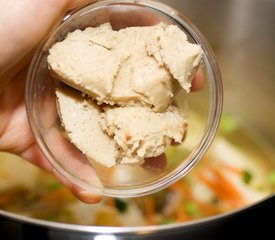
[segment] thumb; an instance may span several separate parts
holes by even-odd
[[[71,8],[87,2],[87,0],[34,0],[8,0],[10,1],[0,0],[0,7],[1,11],[0,18],[1,25],[0,32],[0,45],[5,47],[0,47],[0,75],[1,75],[13,66],[29,52],[34,49],[37,44],[43,39],[50,30],[61,18],[66,11]]]

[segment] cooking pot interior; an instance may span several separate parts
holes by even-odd
[[[274,158],[275,140],[275,113],[274,109],[275,97],[275,70],[274,66],[275,60],[275,30],[274,26],[275,18],[275,0],[257,0],[253,1],[245,0],[241,1],[237,0],[224,1],[214,0],[163,0],[162,2],[167,4],[186,15],[200,30],[208,40],[214,51],[222,74],[224,89],[224,105],[223,112],[241,121],[243,125],[253,129],[253,138],[259,138],[268,152],[269,166],[274,168],[275,164]],[[193,231],[204,224],[204,232],[211,236],[213,232],[219,232],[220,227],[219,222],[228,222],[228,215],[222,215],[188,223],[165,225],[161,228],[134,228],[116,228],[116,230],[107,228],[83,229],[76,225],[56,225],[38,221],[33,223],[31,219],[19,218],[15,215],[5,215],[5,211],[1,211],[0,226],[11,232],[14,227],[20,232],[30,233],[34,234],[42,229],[44,233],[50,229],[46,236],[50,239],[80,239],[96,239],[91,236],[103,235],[97,239],[116,239],[109,236],[109,229],[113,235],[122,236],[117,239],[146,239],[146,235],[150,239],[166,239],[169,235],[178,237],[173,239],[181,239],[181,234],[185,233],[189,236],[198,237],[201,233]],[[273,196],[272,191],[268,195],[260,199],[260,203],[269,201]],[[238,142],[246,139],[238,136],[234,141]],[[34,231],[34,226],[38,227]]]

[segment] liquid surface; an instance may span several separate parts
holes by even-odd
[[[204,218],[222,213],[229,212],[260,200],[274,192],[275,188],[275,163],[271,161],[272,151],[262,139],[249,128],[243,128],[241,123],[224,114],[220,127],[219,132],[208,152],[199,164],[184,178],[168,188],[150,196],[131,199],[123,199],[105,198],[99,204],[87,205],[74,198],[68,190],[51,176],[18,157],[1,152],[0,171],[0,209],[31,217],[50,221],[89,225],[112,226],[135,226],[159,224],[167,224],[177,222],[184,222]],[[166,153],[169,162],[177,161],[180,155],[181,148],[171,146]]]

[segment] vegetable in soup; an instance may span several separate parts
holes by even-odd
[[[78,224],[106,226],[135,226],[161,224],[168,224],[178,222],[185,222],[232,211],[262,199],[272,193],[275,189],[275,167],[271,160],[271,151],[255,132],[245,128],[231,117],[224,115],[217,136],[209,150],[199,164],[184,178],[166,189],[148,196],[130,199],[104,198],[102,202],[92,205],[85,204],[76,199],[67,189],[54,178],[26,161],[9,154],[1,153],[0,170],[0,209],[34,218],[51,221]],[[166,153],[169,160],[179,157],[180,147],[170,147]]]

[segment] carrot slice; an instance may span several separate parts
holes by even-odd
[[[241,206],[245,203],[245,201],[243,197],[237,188],[216,168],[211,168],[211,172],[213,175],[213,179],[212,179],[204,174],[198,175],[199,179],[203,182],[216,193],[218,197],[226,202],[233,208],[235,208]]]
[[[154,218],[155,206],[155,201],[153,197],[154,196],[148,196],[144,199],[145,201],[145,214],[148,224],[152,225],[156,224],[155,217]]]

